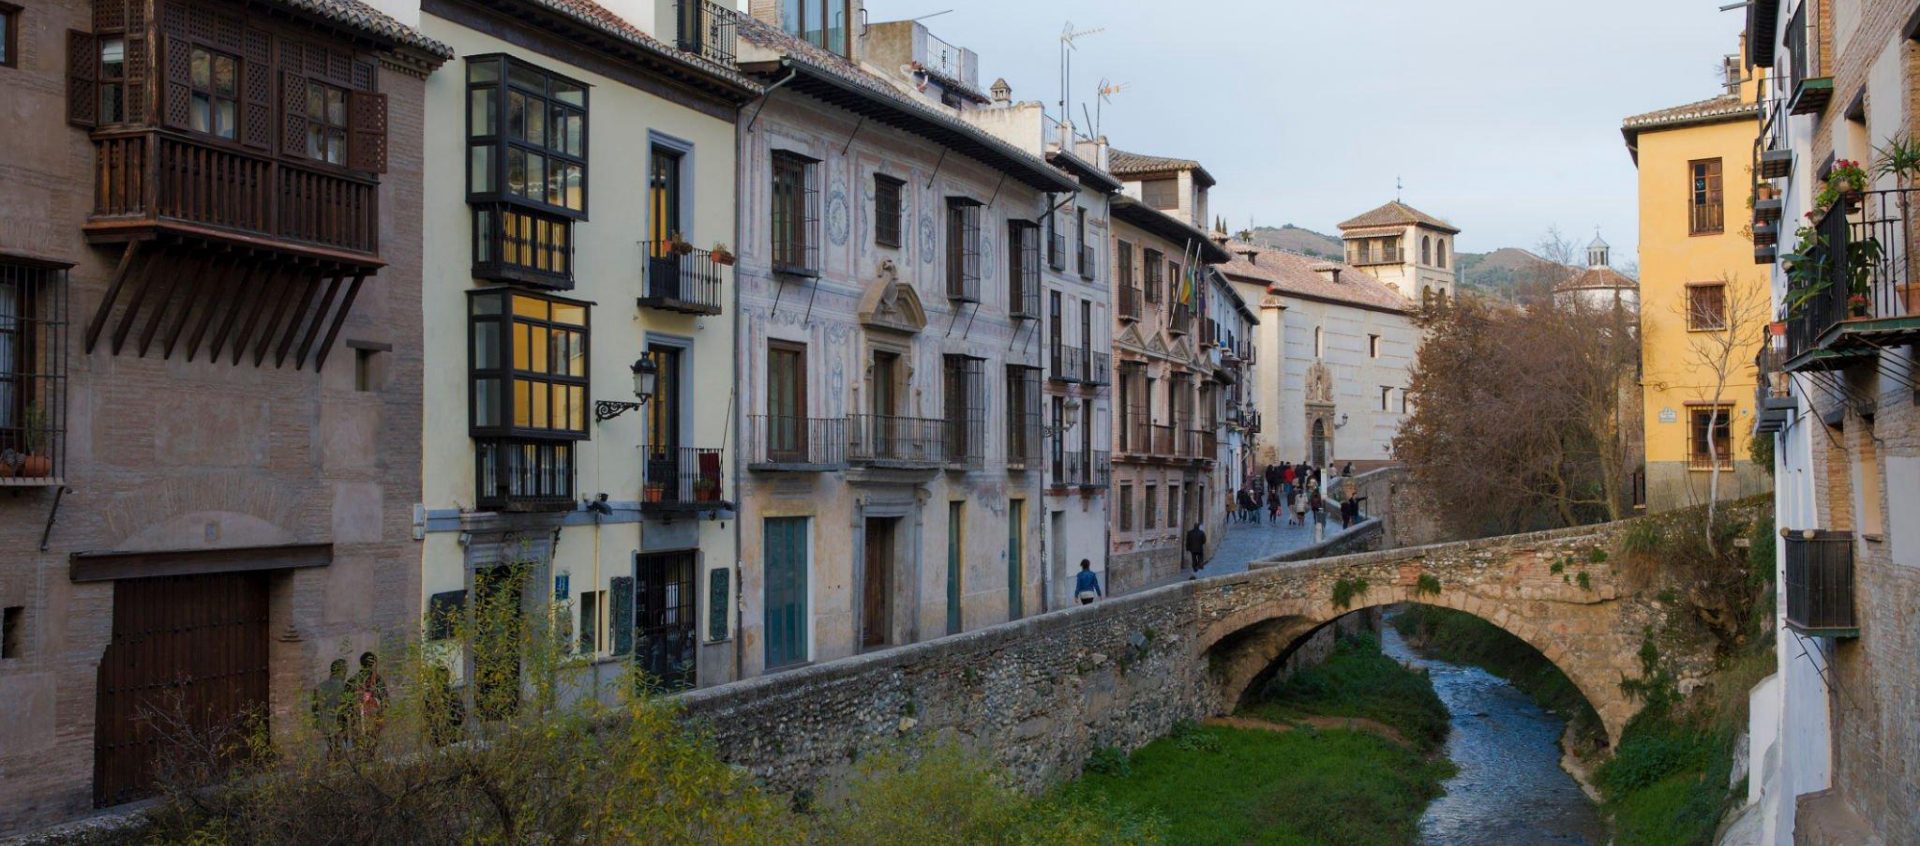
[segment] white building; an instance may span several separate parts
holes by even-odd
[[[1553,292],[1557,301],[1579,301],[1589,312],[1608,313],[1618,308],[1629,314],[1637,314],[1639,303],[1639,287],[1637,282],[1612,268],[1610,261],[1610,246],[1597,234],[1587,249],[1587,268],[1556,285]]]

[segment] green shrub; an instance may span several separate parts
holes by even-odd
[[[1590,577],[1587,571],[1583,570],[1577,573],[1576,581],[1581,589],[1590,591],[1592,588]]]
[[[1370,585],[1365,578],[1350,579],[1342,578],[1336,581],[1332,589],[1332,600],[1336,607],[1344,609],[1352,607],[1352,599],[1368,592]]]
[[[1131,762],[1127,753],[1118,747],[1107,746],[1096,749],[1090,756],[1084,767],[1085,772],[1111,776],[1125,777],[1131,774]]]
[[[1561,560],[1555,560],[1550,566],[1550,572],[1553,574],[1561,574],[1565,568],[1565,563]]]
[[[1325,662],[1295,672],[1292,676],[1259,692],[1246,712],[1281,723],[1302,715],[1319,715],[1366,718],[1392,726],[1424,750],[1437,749],[1448,733],[1450,716],[1425,674],[1408,668],[1381,653],[1377,635],[1367,632],[1340,639]]]
[[[1438,596],[1441,592],[1441,581],[1431,574],[1423,573],[1417,577],[1415,588],[1416,595],[1431,595]]]

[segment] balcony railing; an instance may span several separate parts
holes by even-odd
[[[1054,460],[1049,477],[1051,487],[1060,488],[1085,484],[1088,477],[1088,453],[1078,449],[1065,449],[1057,447],[1053,455]]]
[[[1053,381],[1094,385],[1111,385],[1111,355],[1082,348],[1059,346],[1049,349],[1049,369],[1048,378]]]
[[[1858,637],[1859,626],[1854,607],[1853,541],[1850,533],[1827,531],[1789,531],[1784,531],[1787,611],[1785,620],[1789,626],[1807,635],[1838,637]]]
[[[1138,321],[1141,315],[1141,293],[1138,287],[1131,284],[1124,284],[1119,287],[1119,306],[1118,317],[1123,320]]]
[[[767,472],[827,472],[842,469],[846,466],[846,449],[848,445],[844,418],[812,418],[788,416],[755,415],[749,418],[749,470]]]
[[[1150,454],[1152,445],[1151,434],[1152,429],[1146,408],[1137,406],[1128,409],[1122,423],[1123,441],[1121,445],[1121,452],[1137,455]]]
[[[958,416],[943,420],[943,449],[947,466],[951,468],[979,469],[985,466],[986,447],[985,426],[984,420]]]
[[[68,320],[69,281],[66,267],[0,260],[0,487],[56,487],[63,484],[67,450]]]
[[[1082,244],[1080,249],[1079,274],[1083,280],[1093,280],[1096,275],[1096,257],[1094,247],[1090,244]]]
[[[1064,271],[1066,267],[1066,259],[1067,251],[1065,234],[1055,227],[1049,234],[1047,249],[1049,267],[1056,271]]]
[[[642,241],[642,286],[638,304],[643,307],[700,315],[717,315],[723,312],[721,265],[715,262],[711,251],[698,249],[676,250],[670,242]]]
[[[711,61],[732,66],[736,62],[737,13],[709,0],[678,0],[676,11],[677,29],[677,45],[679,49],[699,55]]]
[[[1150,453],[1155,456],[1168,457],[1177,457],[1176,431],[1174,426],[1156,424],[1151,426],[1152,437]]]
[[[1106,488],[1110,486],[1112,467],[1110,452],[1097,450],[1092,452],[1089,460],[1090,474],[1089,481],[1083,486],[1098,488]]]
[[[1189,332],[1193,320],[1190,306],[1183,304],[1174,304],[1171,309],[1169,331],[1176,335],[1183,335]]]
[[[939,467],[946,463],[945,441],[948,421],[941,419],[903,417],[886,415],[853,415],[847,419],[848,435],[847,459],[850,465],[874,467],[923,468]]]
[[[484,439],[476,441],[477,506],[484,510],[527,511],[569,510],[574,506],[575,444],[569,441],[540,441],[505,439]]]
[[[290,242],[325,250],[374,256],[378,251],[379,217],[378,185],[375,180],[297,164],[272,156],[214,144],[166,130],[143,130],[135,132],[95,134],[94,207],[86,229],[97,235],[108,235],[142,224],[184,224],[246,236]]]
[[[1790,390],[1790,376],[1783,369],[1784,356],[1782,348],[1772,343],[1773,337],[1756,354],[1756,388],[1755,407],[1758,411],[1755,422],[1755,432],[1760,433],[1772,433],[1782,431],[1790,424],[1797,407]]]
[[[1186,457],[1202,461],[1216,461],[1218,456],[1218,437],[1215,430],[1207,429],[1196,429],[1188,432]]]
[[[1790,266],[1786,342],[1787,367],[1792,370],[1827,369],[1854,355],[1870,355],[1881,348],[1909,343],[1920,337],[1920,278],[1914,273],[1913,262],[1919,260],[1912,223],[1914,206],[1920,203],[1920,190],[1869,191],[1855,198],[1843,198],[1816,223],[1818,239],[1802,260]]]
[[[693,512],[729,509],[730,505],[724,497],[723,450],[715,448],[678,447],[661,450],[648,449],[643,470],[643,513]]]

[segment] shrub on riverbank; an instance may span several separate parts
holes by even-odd
[[[1386,724],[1414,742],[1422,753],[1434,751],[1445,741],[1451,717],[1424,673],[1407,668],[1381,653],[1377,635],[1364,633],[1340,639],[1325,663],[1298,671],[1286,680],[1267,686],[1243,712],[1249,715],[1280,722],[1306,715],[1366,718]]]
[[[1391,617],[1391,623],[1420,653],[1442,661],[1478,667],[1504,679],[1550,711],[1566,719],[1580,749],[1597,749],[1605,743],[1604,729],[1587,698],[1552,662],[1524,641],[1489,622],[1463,611],[1424,605],[1409,605]]]
[[[1419,820],[1429,802],[1443,793],[1439,785],[1454,772],[1450,763],[1374,735],[1358,731],[1303,728],[1285,732],[1203,725],[1189,730],[1186,737],[1164,737],[1133,754],[1128,775],[1092,774],[1057,791],[1055,799],[1069,804],[1153,814],[1166,822],[1166,842],[1183,846],[1375,846],[1417,843]]]

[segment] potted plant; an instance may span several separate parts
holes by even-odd
[[[670,236],[668,242],[668,248],[673,254],[683,256],[690,254],[694,248],[692,244],[685,239],[681,233],[677,232],[673,232]]]
[[[1756,187],[1755,196],[1756,201],[1766,201],[1773,200],[1778,198],[1778,190],[1773,186],[1771,182],[1762,182]]]
[[[1868,183],[1868,174],[1859,162],[1851,160],[1841,160],[1836,162],[1834,169],[1827,177],[1828,186],[1836,188],[1839,199],[1848,203],[1847,209],[1849,212],[1858,210],[1859,204]]]
[[[1849,317],[1856,318],[1867,317],[1869,312],[1869,302],[1867,297],[1863,294],[1854,293],[1849,296],[1847,302]]]
[[[1898,195],[1902,220],[1911,221],[1913,217],[1909,193],[1920,179],[1920,144],[1908,136],[1890,137],[1885,146],[1875,150],[1876,158],[1874,171],[1877,175],[1893,177],[1903,190]],[[1910,271],[1902,276],[1907,281],[1897,287],[1903,309],[1906,315],[1920,314],[1920,280]],[[1915,259],[1910,227],[1902,227],[1903,235],[1906,239],[1905,250],[1901,251],[1910,268]]]
[[[716,242],[710,251],[711,260],[716,264],[723,266],[731,266],[735,264],[735,256],[724,242]]]
[[[647,483],[644,488],[644,498],[646,503],[660,503],[664,498],[665,486],[660,483]]]
[[[693,487],[696,500],[702,502],[710,502],[717,501],[719,497],[720,487],[717,479],[703,476],[696,479]]]
[[[52,475],[52,458],[44,452],[47,439],[47,429],[45,412],[38,402],[30,402],[25,407],[22,419],[21,451],[7,450],[5,456],[0,458],[0,475],[10,475],[25,478],[44,478]]]

